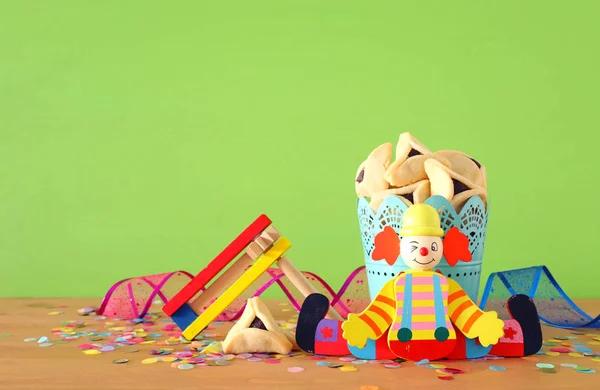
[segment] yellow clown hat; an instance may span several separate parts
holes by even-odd
[[[408,208],[404,214],[400,234],[401,237],[419,236],[432,236],[441,237],[445,234],[441,227],[439,214],[432,206],[425,204],[414,204]]]

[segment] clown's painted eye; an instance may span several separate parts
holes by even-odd
[[[437,251],[438,250],[438,246],[436,242],[433,242],[431,246],[431,250],[433,251]]]
[[[411,249],[411,253],[415,251],[417,248],[418,250],[417,246],[412,246]]]

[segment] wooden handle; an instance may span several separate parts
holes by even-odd
[[[297,289],[306,297],[313,293],[318,293],[315,287],[310,282],[294,265],[286,256],[280,258],[277,264],[280,269]],[[327,314],[326,318],[340,321],[344,320],[332,306]]]
[[[190,307],[198,314],[202,310],[209,305],[210,301],[217,298],[223,291],[237,280],[253,262],[253,258],[249,254],[245,253],[234,263],[219,277],[215,280],[194,300],[190,303]]]

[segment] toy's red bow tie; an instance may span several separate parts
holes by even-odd
[[[442,243],[444,256],[447,262],[451,266],[455,266],[459,261],[468,262],[472,261],[472,255],[469,249],[469,242],[468,237],[464,234],[456,227],[452,227],[448,231],[445,236]],[[375,236],[374,243],[374,249],[370,257],[376,261],[385,260],[387,264],[392,265],[396,262],[400,255],[400,238],[391,226],[385,226],[383,230]]]

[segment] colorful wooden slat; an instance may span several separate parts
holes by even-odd
[[[265,214],[261,215],[240,234],[195,277],[163,307],[163,312],[169,316],[171,316],[180,308],[187,303],[200,291],[234,259],[258,236],[271,224],[271,220]]]

